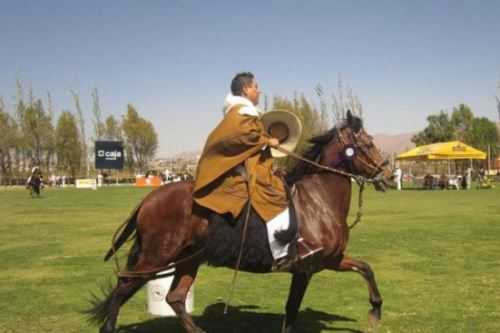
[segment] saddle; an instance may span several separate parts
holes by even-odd
[[[273,263],[273,259],[268,241],[265,223],[256,212],[253,207],[249,206],[234,220],[230,214],[223,215],[213,212],[209,215],[210,224],[205,255],[208,265],[216,267],[227,267],[235,269],[239,255],[241,249],[242,253],[239,269],[244,271],[256,273],[267,273],[271,271]],[[247,209],[250,209],[245,240],[242,249],[241,248]]]
[[[205,252],[208,265],[216,267],[227,267],[235,269],[240,252],[242,251],[241,261],[238,269],[245,271],[256,273],[283,272],[295,270],[301,272],[310,270],[320,264],[323,254],[323,247],[299,236],[298,220],[290,193],[287,188],[290,217],[289,229],[275,233],[275,237],[284,244],[290,244],[287,256],[277,261],[273,259],[269,245],[265,221],[260,217],[253,207],[249,204],[235,220],[230,214],[223,215],[211,212],[209,217],[210,223],[207,246]],[[242,245],[245,223],[247,223],[247,228],[245,238]]]

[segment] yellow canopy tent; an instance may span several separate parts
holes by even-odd
[[[434,160],[467,159],[479,159],[483,160],[486,159],[486,153],[478,150],[459,141],[446,142],[436,143],[420,146],[398,155],[395,159],[402,160],[419,160],[423,161]]]

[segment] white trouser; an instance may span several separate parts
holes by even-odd
[[[288,229],[290,221],[289,214],[289,209],[287,208],[282,212],[280,213],[266,224],[268,234],[268,238],[272,255],[275,260],[283,257],[287,255],[288,251],[289,243],[283,245],[275,238],[274,233],[277,231],[284,230]]]

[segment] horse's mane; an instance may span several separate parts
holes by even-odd
[[[342,128],[348,126],[352,128],[357,133],[362,127],[362,119],[353,116],[348,124],[346,121],[339,125],[334,127],[322,134],[315,136],[308,140],[310,145],[302,155],[303,158],[311,161],[318,162],[321,160],[324,151],[324,147],[337,138],[338,132],[337,128]],[[290,185],[300,180],[305,174],[316,168],[305,161],[299,160],[298,162],[291,172],[286,175],[286,182]]]

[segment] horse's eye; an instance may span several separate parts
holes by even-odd
[[[371,136],[367,135],[362,135],[364,136],[360,136],[362,137],[360,138],[362,142],[365,146],[369,147],[373,146],[373,141]]]

